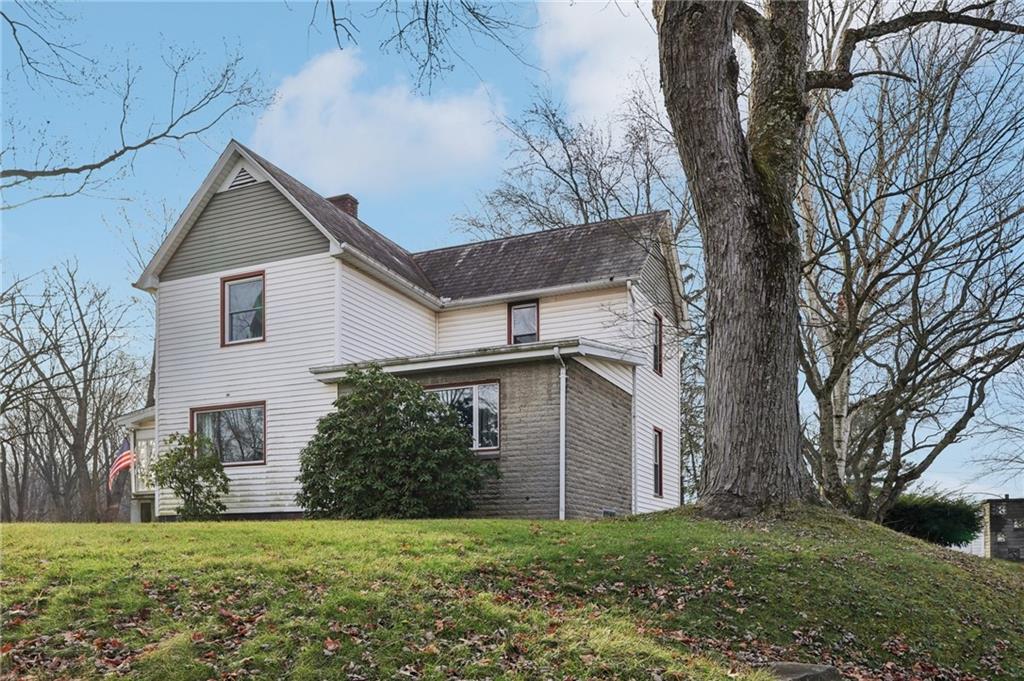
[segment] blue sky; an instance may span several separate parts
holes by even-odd
[[[377,47],[386,34],[380,20],[359,16],[374,5],[352,4],[359,25],[358,44],[339,52],[322,14],[310,29],[313,5],[302,3],[83,3],[65,8],[75,20],[69,29],[83,52],[115,65],[127,60],[141,72],[132,120],[143,123],[159,117],[167,107],[168,73],[161,60],[171,46],[203,52],[197,65],[215,69],[235,48],[245,56],[245,67],[258,73],[265,87],[278,95],[270,110],[225,121],[199,140],[140,152],[127,175],[91,196],[46,200],[0,214],[3,278],[39,272],[63,260],[77,258],[82,275],[130,297],[137,272],[114,225],[123,225],[122,211],[133,228],[141,229],[166,210],[175,219],[231,137],[247,144],[325,195],[349,192],[360,198],[360,217],[411,250],[435,247],[468,239],[454,228],[451,216],[471,209],[478,195],[494,186],[505,161],[505,141],[495,121],[526,106],[536,86],[550,90],[579,119],[599,119],[611,112],[640,64],[653,64],[657,44],[646,14],[604,3],[517,5],[523,23],[534,27],[520,36],[521,62],[493,45],[462,44],[460,50],[474,68],[458,67],[426,93],[415,90],[410,64],[400,55],[382,53]],[[48,136],[69,138],[78,156],[87,158],[112,147],[119,113],[117,99],[102,94],[49,96],[45,88],[20,78],[13,44],[4,40],[3,120],[49,121]],[[968,462],[979,443],[971,443],[940,459],[929,478],[942,485],[991,492],[1024,492],[1024,482],[972,481],[977,472]],[[148,330],[139,327],[140,347]]]

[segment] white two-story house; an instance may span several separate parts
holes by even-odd
[[[676,255],[670,241],[667,214],[656,213],[420,252],[409,252],[359,220],[356,200],[349,195],[324,198],[246,147],[231,141],[135,285],[156,295],[156,406],[127,416],[139,460],[133,473],[133,518],[173,518],[176,499],[148,482],[147,467],[169,434],[197,431],[212,439],[230,476],[227,517],[288,517],[302,513],[296,502],[299,455],[353,367],[372,362],[434,390],[461,413],[478,455],[496,460],[502,475],[478,499],[477,514],[508,517],[574,518],[653,511],[680,504],[678,334],[686,320]]]

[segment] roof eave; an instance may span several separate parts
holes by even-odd
[[[378,278],[433,310],[438,312],[443,306],[442,300],[430,292],[423,289],[387,267],[374,258],[367,255],[347,242],[342,242],[336,249],[332,249],[331,254],[344,262],[348,262]]]
[[[687,304],[683,294],[682,278],[680,273],[681,265],[672,235],[671,216],[666,212],[664,216],[660,232],[663,250],[668,259],[669,269],[668,274],[672,282],[673,301],[679,321],[680,328],[689,333],[692,329]]]
[[[455,309],[475,307],[502,302],[567,294],[625,286],[627,281],[634,280],[634,276],[611,278],[554,286],[506,292],[485,296],[453,300],[441,298],[444,309]]]
[[[570,338],[526,344],[479,348],[428,355],[388,358],[372,361],[311,368],[310,372],[320,382],[329,384],[343,382],[349,371],[376,364],[389,373],[403,374],[475,366],[507,364],[561,357],[582,356],[608,360],[634,366],[645,363],[644,356],[637,351],[583,338]]]
[[[114,421],[119,425],[129,427],[141,425],[149,421],[154,421],[156,416],[155,411],[155,407],[150,406],[120,415]]]
[[[198,211],[202,208],[204,203],[216,192],[217,186],[216,181],[227,165],[237,157],[243,159],[257,168],[275,188],[319,231],[327,238],[333,253],[339,246],[337,240],[269,171],[240,144],[232,139],[225,148],[181,215],[167,235],[139,278],[133,285],[137,289],[154,292],[160,284],[159,274],[182,241]]]

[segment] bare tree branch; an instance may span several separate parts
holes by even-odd
[[[987,17],[980,17],[969,13],[993,8],[995,0],[985,2],[973,4],[956,11],[947,10],[944,3],[940,9],[911,12],[895,18],[866,25],[859,28],[849,28],[843,34],[833,68],[826,70],[807,71],[806,86],[807,91],[824,88],[847,90],[852,89],[855,78],[866,75],[878,75],[878,71],[854,73],[851,66],[855,50],[860,43],[909,30],[922,25],[934,23],[969,26],[989,31],[1024,34],[1024,26]],[[894,75],[892,71],[885,75]]]

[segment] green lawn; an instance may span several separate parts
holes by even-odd
[[[701,520],[686,511],[636,519],[593,522],[443,521],[371,522],[320,521],[133,525],[15,525],[2,528],[3,674],[13,678],[87,678],[110,674],[159,679],[249,678],[607,679],[767,679],[749,666],[764,660],[830,661],[855,678],[1024,678],[1024,569],[935,548],[876,527],[815,511],[788,520],[726,523]]]

